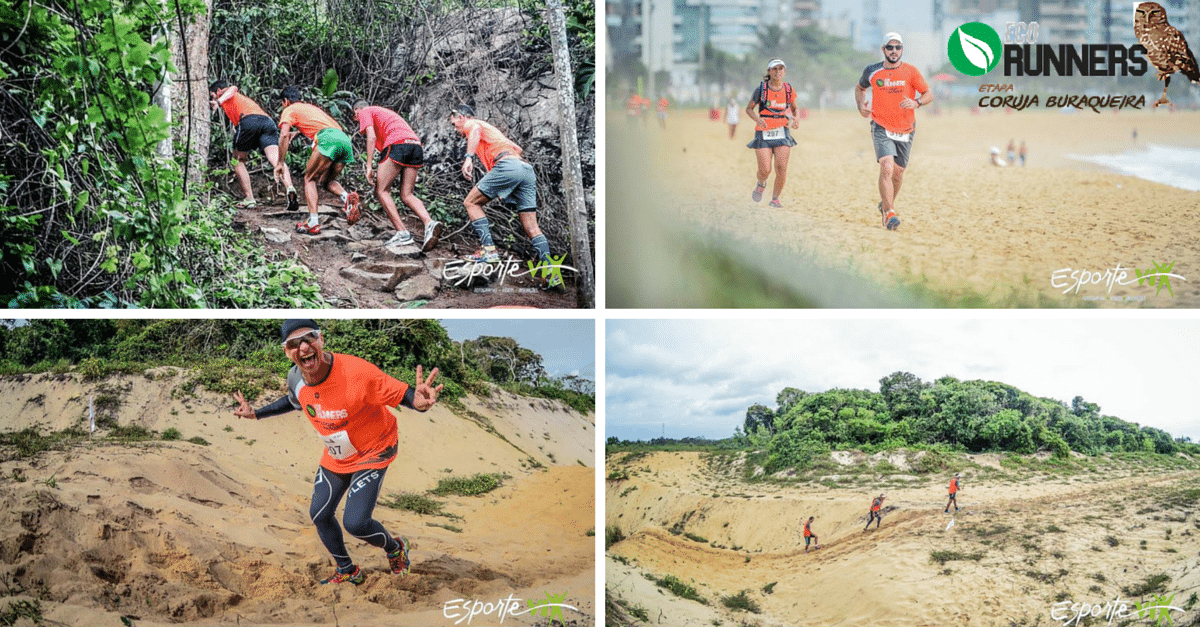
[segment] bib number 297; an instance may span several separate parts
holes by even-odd
[[[780,140],[785,139],[785,127],[780,127],[775,129],[764,131],[762,131],[762,138],[765,140]]]

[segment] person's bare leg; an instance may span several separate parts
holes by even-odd
[[[773,199],[779,198],[786,181],[788,164],[790,157],[790,147],[784,146],[773,149],[775,169],[775,180],[773,190]]]
[[[400,167],[392,159],[385,158],[380,161],[377,172],[375,192],[395,230],[399,232],[407,230],[400,217],[394,200],[389,190],[391,185],[399,173]]]
[[[249,174],[245,162],[248,157],[248,152],[233,150],[234,167],[234,171],[241,187],[245,202],[254,202],[255,200],[251,186]]]
[[[417,168],[407,167],[400,166],[401,174],[401,202],[422,220],[423,225],[428,225],[432,220],[423,202],[414,194],[417,172]]]

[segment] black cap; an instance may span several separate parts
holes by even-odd
[[[320,327],[314,320],[308,319],[290,319],[283,322],[281,328],[281,341],[286,342],[289,336],[296,330],[302,328],[309,328],[320,331]]]
[[[453,107],[452,111],[461,115],[469,117],[474,117],[475,113],[474,114],[473,108],[466,104],[458,104]]]

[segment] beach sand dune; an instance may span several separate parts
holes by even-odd
[[[1190,470],[1153,470],[1113,462],[1097,471],[1055,476],[996,472],[983,465],[965,475],[960,512],[946,515],[943,478],[896,481],[863,477],[833,481],[840,488],[815,484],[745,483],[726,470],[716,470],[698,453],[654,453],[627,466],[631,478],[607,483],[606,527],[619,526],[628,538],[608,549],[606,587],[629,605],[645,608],[652,618],[663,612],[665,624],[700,625],[748,620],[764,626],[805,624],[964,625],[1061,624],[1050,619],[1054,604],[1066,600],[1100,605],[1119,596],[1129,604],[1152,597],[1132,597],[1125,590],[1161,573],[1169,578],[1162,592],[1177,595],[1172,605],[1182,607],[1200,584],[1197,557],[1200,552],[1200,493],[1179,502],[1172,496],[1193,487],[1200,474],[1193,463]],[[708,605],[678,598],[656,587],[646,576],[671,575],[696,588]],[[763,609],[761,614],[736,613],[723,607],[720,600],[744,590]],[[888,493],[883,524],[864,531],[870,499],[882,491]],[[823,549],[805,554],[801,525],[811,515]],[[1200,618],[1200,606],[1172,615],[1176,625]],[[619,457],[609,459],[609,467],[622,467]]]
[[[443,604],[456,600],[545,599],[546,593],[561,594],[583,614],[563,611],[573,621],[594,615],[594,469],[578,465],[593,459],[594,421],[555,402],[518,397],[496,389],[492,398],[467,400],[477,414],[466,420],[440,406],[424,414],[400,411],[401,458],[388,469],[381,500],[400,492],[423,493],[443,478],[484,472],[509,474],[502,487],[479,497],[437,497],[454,519],[378,507],[374,514],[391,532],[406,535],[412,543],[413,572],[402,578],[391,575],[382,552],[348,536],[347,545],[368,579],[361,587],[318,585],[334,568],[308,517],[311,483],[321,448],[300,414],[254,422],[237,420],[226,397],[201,391],[184,395],[188,373],[171,369],[154,377],[124,376],[84,383],[75,375],[36,375],[0,380],[5,404],[4,432],[39,425],[45,433],[81,424],[90,398],[117,395],[116,408],[106,399],[103,418],[160,431],[175,427],[187,438],[201,436],[209,445],[177,441],[119,445],[105,442],[100,431],[91,442],[21,460],[2,455],[0,494],[0,574],[11,600],[40,598],[45,618],[69,625],[121,625],[121,616],[135,617],[137,625],[228,623],[288,625],[448,625]],[[529,614],[506,619],[505,624],[533,624],[535,619]]]
[[[1194,227],[1200,194],[1112,172],[1071,155],[1121,154],[1154,145],[1200,148],[1200,112],[1134,111],[1066,114],[1031,109],[1007,114],[994,110],[975,115],[962,110],[919,117],[913,154],[896,206],[903,224],[896,234],[883,229],[878,211],[877,169],[866,120],[851,112],[813,112],[797,129],[781,209],[774,209],[750,199],[755,179],[755,156],[745,147],[753,129],[745,123],[731,142],[725,125],[711,122],[700,112],[681,111],[670,119],[668,129],[630,129],[621,117],[608,124],[608,215],[615,306],[705,306],[696,300],[706,287],[694,268],[676,266],[692,245],[715,246],[781,284],[789,285],[825,306],[884,306],[927,305],[1200,307],[1200,237]],[[1027,142],[1030,158],[1026,167],[997,168],[989,164],[989,149],[1012,140]],[[1127,270],[1126,285],[1084,284],[1074,291],[1071,271],[1103,272],[1119,266]],[[1170,290],[1137,283],[1135,269],[1144,273],[1155,266],[1173,264]],[[844,274],[873,282],[880,294],[848,295],[826,285],[831,281],[846,291],[873,291],[839,276]],[[897,282],[907,286],[908,297],[888,292]]]

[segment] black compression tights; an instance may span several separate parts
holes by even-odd
[[[354,565],[345,546],[342,530],[336,519],[336,508],[342,497],[346,496],[343,520],[346,531],[363,541],[387,551],[395,550],[398,544],[379,522],[372,517],[386,469],[368,469],[349,474],[339,474],[320,467],[315,479],[310,514],[322,543],[334,558],[341,572],[352,571]]]

